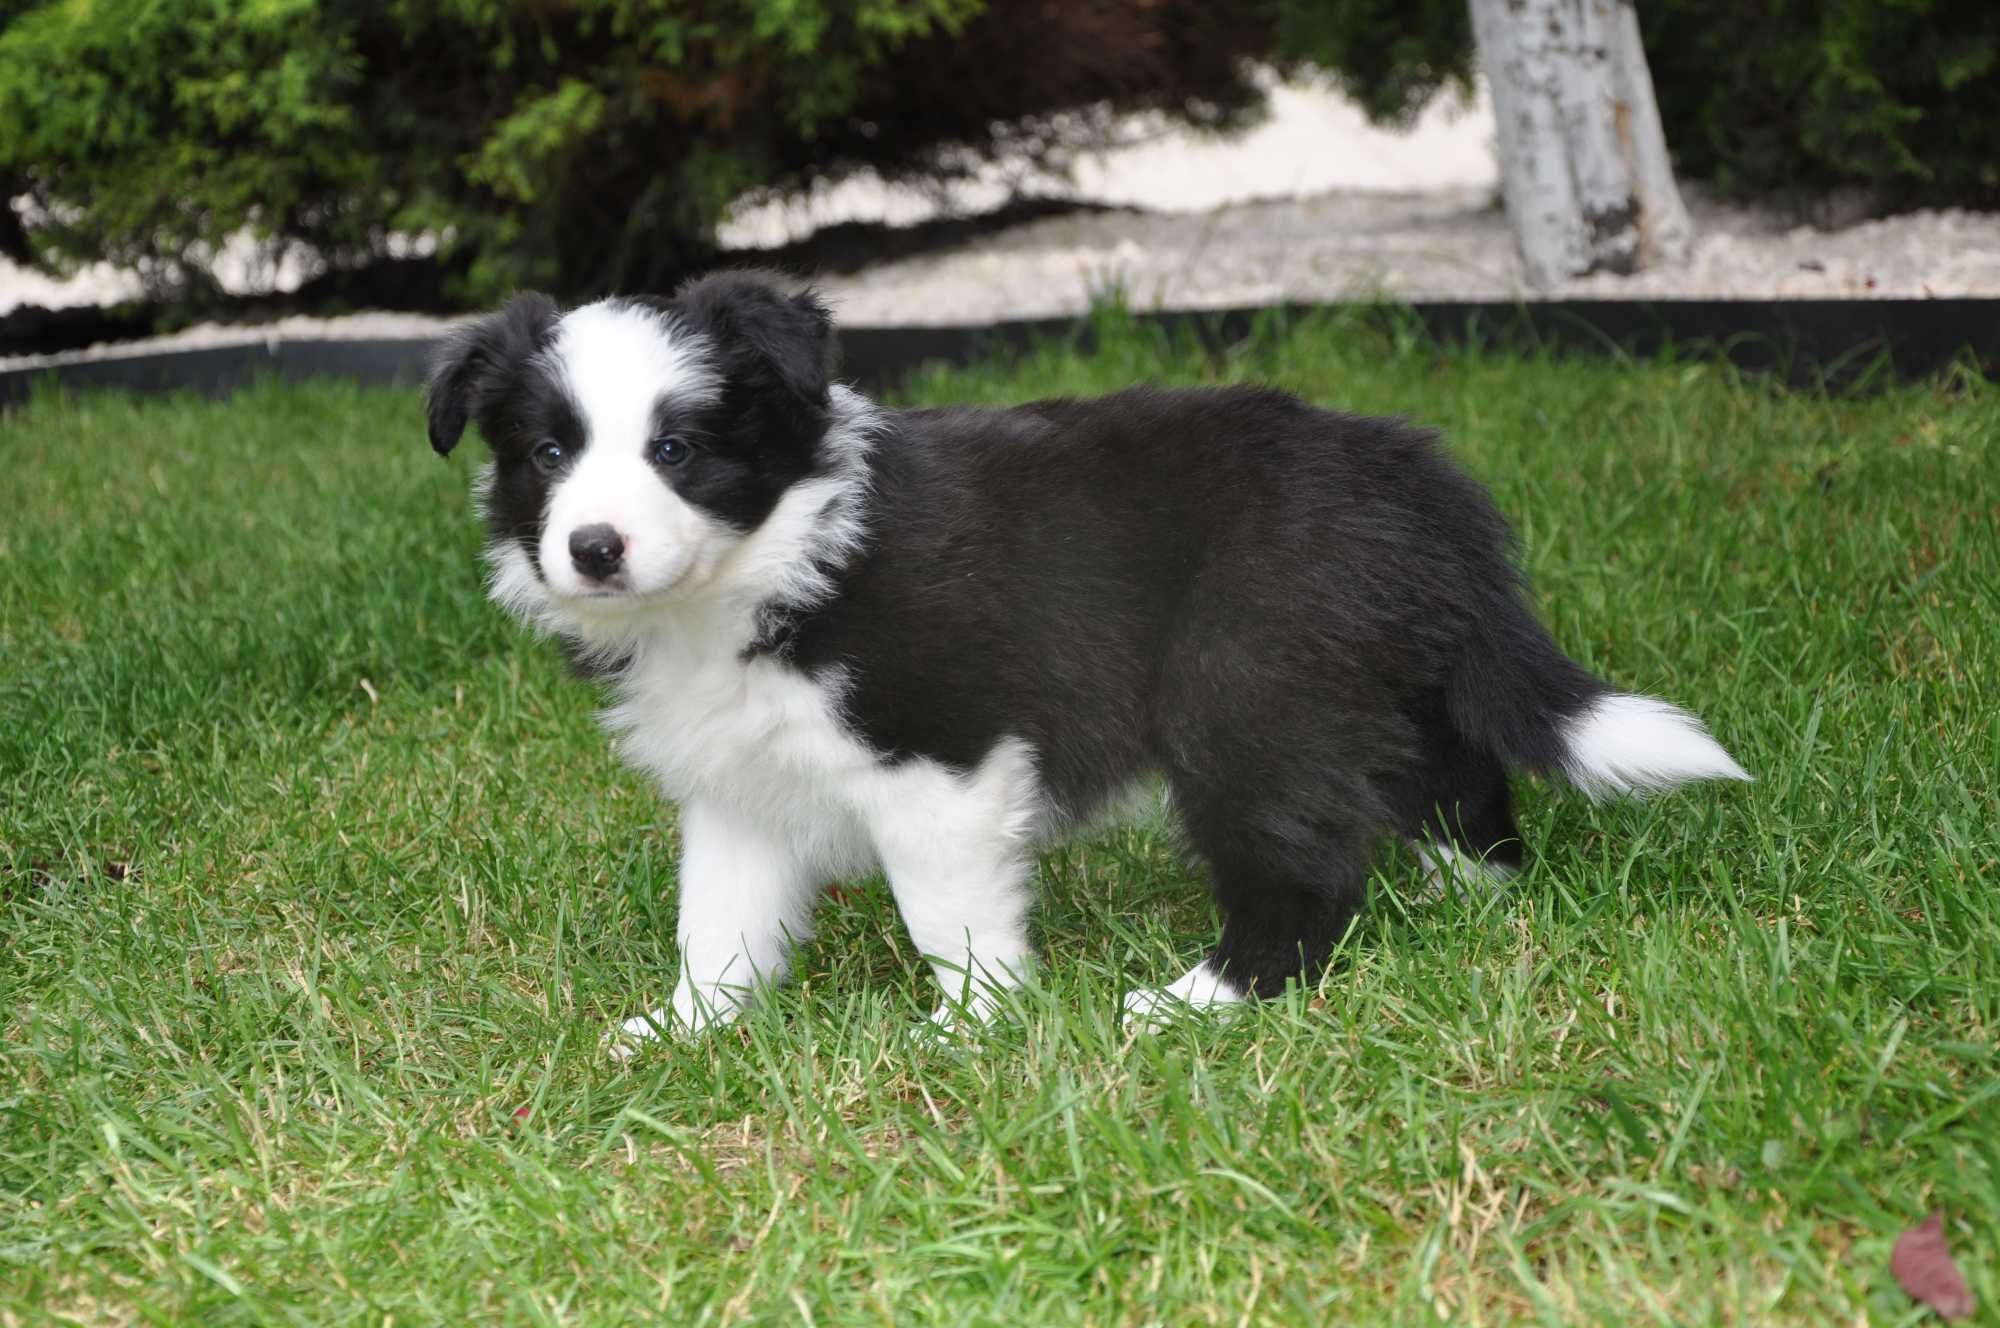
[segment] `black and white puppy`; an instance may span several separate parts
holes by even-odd
[[[1659,700],[1617,692],[1566,657],[1527,607],[1502,515],[1426,432],[1392,421],[1333,414],[1271,389],[1136,390],[1001,409],[887,411],[830,379],[834,341],[828,310],[755,274],[699,279],[671,299],[611,299],[567,311],[531,294],[455,334],[439,354],[427,397],[431,446],[447,454],[474,420],[494,455],[480,479],[494,599],[609,674],[621,751],[680,805],[679,979],[669,1006],[622,1025],[631,1040],[733,1018],[761,983],[779,979],[827,881],[882,868],[914,942],[933,962],[955,1010],[979,1016],[1028,970],[1033,848],[1151,774],[1163,775],[1189,847],[1206,867],[1224,920],[1218,946],[1181,979],[1127,1000],[1144,1017],[1266,994],[1322,967],[1361,897],[1371,855],[1388,834],[1413,842],[1433,872],[1504,873],[1521,865],[1508,771],[1558,774],[1590,796],[1661,790],[1692,779],[1748,777],[1692,716]]]

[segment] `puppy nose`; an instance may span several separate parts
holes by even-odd
[[[616,574],[622,561],[625,541],[616,529],[608,524],[595,524],[574,529],[568,541],[573,562],[579,572],[589,579],[602,580]]]

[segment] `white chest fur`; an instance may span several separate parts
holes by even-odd
[[[688,623],[689,630],[649,638],[618,684],[619,701],[604,716],[625,758],[654,777],[667,798],[683,803],[700,799],[726,808],[828,879],[861,874],[897,859],[928,858],[951,840],[984,842],[987,854],[1012,858],[1038,836],[1044,807],[1030,749],[1014,739],[1001,740],[976,769],[958,773],[923,758],[887,763],[846,728],[839,717],[840,677],[811,678],[767,658],[741,659],[740,649],[723,645],[738,635]]]
[[[871,751],[847,732],[837,716],[838,680],[817,681],[765,658],[742,659],[730,642],[737,634],[716,632],[707,624],[686,624],[690,630],[650,637],[618,685],[619,701],[604,717],[626,759],[653,776],[666,796],[678,802],[702,798],[727,806],[832,878],[872,869],[877,859],[868,825],[872,789],[885,774]]]

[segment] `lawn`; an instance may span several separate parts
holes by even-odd
[[[1577,362],[1433,348],[1419,336],[1326,319],[1266,331],[1224,356],[1114,325],[1094,358],[1059,349],[912,383],[912,400],[998,402],[1133,382],[1270,379],[1324,402],[1436,423],[1517,519],[1542,610],[1569,651],[1615,680],[1695,707],[1759,781],[1598,808],[1548,787],[1522,787],[1531,869],[1501,898],[1419,900],[1410,857],[1384,854],[1368,910],[1319,984],[1264,1006],[1132,1038],[1114,1018],[1125,988],[1175,977],[1213,939],[1213,910],[1158,824],[1107,828],[1041,859],[1042,984],[975,1048],[911,1039],[935,996],[878,880],[829,899],[794,986],[737,1030],[612,1064],[598,1035],[671,988],[674,822],[594,729],[595,692],[482,599],[467,455],[443,464],[427,450],[414,392],[264,386],[220,401],[43,396],[0,423],[0,1322],[683,1323],[1917,1322],[1886,1268],[1894,1236],[1935,1208],[1991,1323],[2000,1288],[2000,391],[1967,377],[1864,394],[1784,393],[1702,362]]]

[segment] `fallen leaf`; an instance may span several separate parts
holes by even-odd
[[[1947,1321],[1964,1318],[1973,1313],[1974,1301],[1966,1281],[1948,1252],[1942,1229],[1942,1214],[1934,1211],[1925,1222],[1901,1235],[1892,1249],[1890,1269],[1896,1280],[1910,1296],[1928,1306]]]

